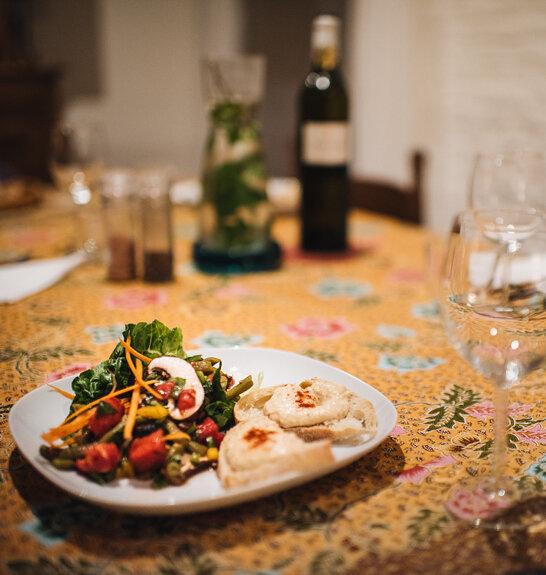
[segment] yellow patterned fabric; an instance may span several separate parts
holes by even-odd
[[[493,417],[490,384],[474,372],[448,345],[426,278],[425,253],[429,237],[422,229],[361,212],[352,214],[351,233],[354,249],[349,257],[309,258],[297,251],[297,223],[293,217],[281,217],[273,229],[285,252],[281,271],[226,277],[199,274],[191,265],[191,241],[195,228],[194,213],[176,209],[176,281],[168,284],[114,283],[106,281],[104,266],[86,263],[55,286],[18,303],[1,307],[0,374],[0,572],[9,574],[144,575],[220,574],[463,573],[497,573],[544,567],[544,524],[514,543],[500,535],[460,526],[443,507],[450,487],[461,478],[489,473]],[[268,498],[227,509],[179,517],[144,518],[112,513],[68,496],[41,477],[19,454],[8,431],[7,418],[12,405],[28,391],[67,374],[74,374],[100,361],[110,352],[125,323],[156,319],[183,329],[185,348],[233,345],[263,346],[288,350],[316,358],[357,376],[385,394],[397,406],[398,422],[391,435],[377,449],[351,465],[324,478]],[[544,391],[544,372],[536,372],[510,394],[509,470],[540,507],[546,479]],[[36,233],[34,246],[32,230],[15,229],[0,236],[2,251],[21,246],[43,257],[43,233]]]

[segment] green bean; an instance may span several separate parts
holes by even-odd
[[[184,445],[173,443],[173,445],[169,448],[167,458],[171,459],[175,458],[180,459],[180,457],[185,451]]]
[[[188,444],[189,447],[194,454],[205,455],[206,455],[207,451],[207,447],[199,443],[194,441],[190,441]]]
[[[74,462],[72,459],[58,458],[54,458],[51,462],[55,468],[63,470],[72,469],[74,466]]]
[[[196,373],[200,381],[203,385],[207,383],[207,379],[203,372],[199,370],[196,370]]]
[[[84,449],[80,446],[72,446],[60,450],[56,458],[63,459],[72,460],[80,458],[84,456]]]
[[[228,399],[233,399],[237,397],[252,387],[254,383],[250,375],[242,379],[237,385],[226,391],[226,395]]]
[[[196,371],[198,370],[203,372],[203,374],[208,375],[212,374],[215,370],[213,366],[207,361],[205,360],[201,360],[203,361],[197,361],[192,364],[194,368]]]
[[[168,419],[164,421],[164,423],[167,429],[168,434],[177,433],[181,431],[179,427],[172,421]]]
[[[99,441],[101,443],[106,443],[111,441],[118,433],[122,431],[125,425],[126,419],[125,415],[120,422],[102,436]]]
[[[165,472],[166,476],[170,483],[174,483],[175,484],[181,481],[180,469],[181,469],[180,463],[173,461],[169,461],[165,468]]]

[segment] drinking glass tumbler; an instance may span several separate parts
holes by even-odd
[[[136,262],[136,241],[135,226],[137,214],[135,212],[136,184],[134,175],[128,170],[109,170],[103,174],[101,192],[104,230],[107,238],[107,276],[110,281],[122,281],[134,279],[137,275]]]
[[[173,268],[174,264],[172,222],[170,191],[171,176],[169,170],[150,170],[142,172],[139,176],[140,204],[141,212],[141,225],[143,280],[150,282],[166,282],[173,279]]]

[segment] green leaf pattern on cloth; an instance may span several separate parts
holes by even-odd
[[[427,426],[426,431],[438,430],[444,428],[453,428],[456,423],[465,423],[466,408],[481,401],[481,396],[476,392],[470,389],[463,388],[455,384],[443,393],[444,394],[440,403],[428,412],[426,420]]]

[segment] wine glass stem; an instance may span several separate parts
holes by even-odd
[[[496,486],[499,490],[502,485],[502,480],[505,475],[506,458],[507,448],[507,412],[508,390],[497,382],[494,387],[495,430],[494,439],[493,468],[493,474]]]

